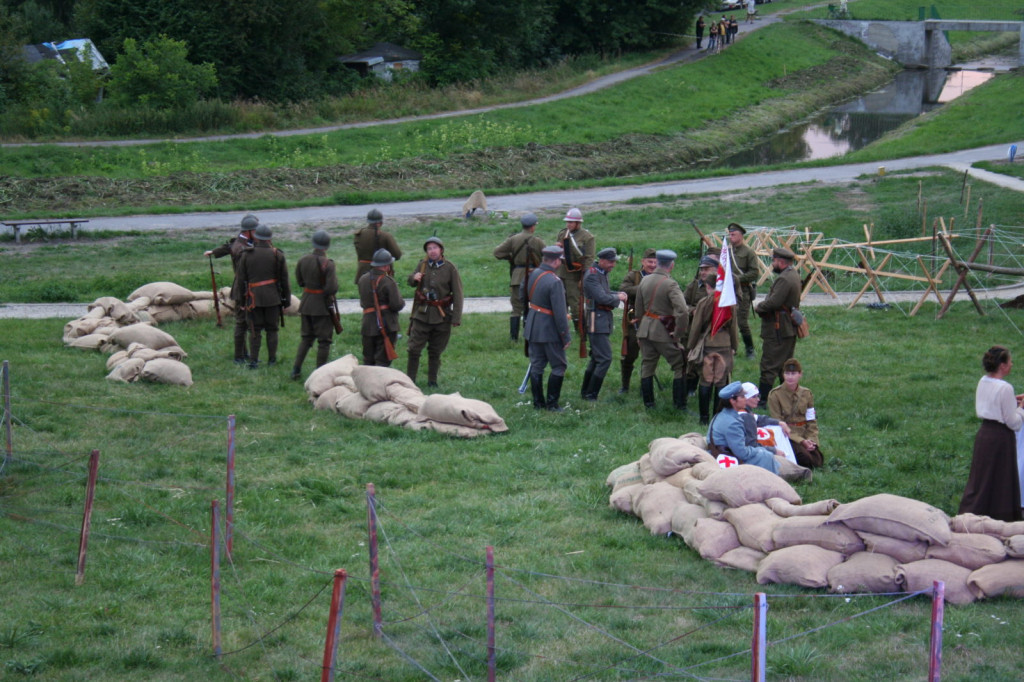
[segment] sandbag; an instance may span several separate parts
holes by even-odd
[[[137,314],[142,310],[152,304],[152,300],[147,296],[143,296],[127,302],[125,304],[133,313]]]
[[[140,359],[146,361],[163,358],[167,358],[179,361],[182,361],[188,356],[179,346],[175,345],[156,350],[138,344],[132,343],[127,352],[129,357],[135,359]]]
[[[783,584],[793,584],[813,588],[828,587],[828,572],[835,566],[843,562],[844,558],[842,554],[813,545],[796,545],[773,551],[760,561],[757,572],[757,583],[762,584],[776,583]]]
[[[726,553],[739,547],[740,543],[735,530],[728,522],[705,518],[696,520],[692,537],[692,547],[699,552],[704,559],[717,559]]]
[[[710,454],[699,448],[675,438],[659,438],[652,441],[648,447],[652,469],[659,475],[663,477],[668,477],[683,469],[703,461],[714,461]]]
[[[363,418],[369,421],[380,423],[388,423],[391,413],[397,409],[405,409],[396,403],[389,401],[380,401],[369,406],[364,414]]]
[[[841,524],[824,524],[829,516],[796,516],[778,520],[773,530],[772,539],[776,548],[805,544],[816,545],[842,554],[847,557],[865,550],[865,545],[861,538],[852,530]]]
[[[203,300],[194,300],[186,304],[191,308],[192,312],[191,318],[204,319],[215,317],[216,311],[212,297],[212,292],[207,292],[211,297]]]
[[[702,462],[693,466],[690,471],[696,479],[704,480],[721,470],[721,467],[715,462]]]
[[[968,587],[977,598],[992,598],[1004,595],[1020,598],[1024,598],[1024,560],[1016,560],[1012,559],[995,564],[991,564],[973,571],[968,578]]]
[[[158,324],[163,324],[183,320],[179,307],[175,305],[151,305],[146,309],[153,321]]]
[[[283,314],[287,316],[299,316],[299,308],[301,301],[296,295],[291,294],[289,305],[282,310]]]
[[[390,367],[370,366],[359,365],[352,369],[351,374],[359,391],[364,397],[373,402],[389,399],[387,389],[388,385],[394,383],[411,388],[417,388],[414,382],[405,374],[399,370]]]
[[[1020,535],[1015,535],[1005,539],[1004,541],[1004,545],[1006,549],[1007,556],[1011,558],[1024,558],[1024,534]]]
[[[1006,557],[1006,548],[1002,541],[996,537],[982,534],[952,533],[949,543],[944,546],[930,546],[927,551],[926,558],[940,559],[951,562],[969,569],[975,570],[987,565],[1003,561]]]
[[[758,466],[742,464],[728,469],[721,469],[703,481],[700,490],[701,494],[708,499],[722,501],[732,508],[749,504],[760,503],[769,498],[778,497],[797,505],[802,501],[792,486],[773,473]]]
[[[935,580],[944,582],[945,601],[954,604],[966,604],[975,601],[977,597],[968,587],[967,581],[972,571],[950,562],[937,559],[926,559],[914,562],[898,564],[895,570],[895,580],[906,592],[931,591]]]
[[[764,502],[773,512],[782,517],[805,516],[816,516],[829,515],[839,504],[837,500],[829,499],[807,504],[796,505],[780,498],[769,498]]]
[[[163,383],[188,387],[193,384],[191,372],[188,366],[179,361],[168,358],[159,358],[146,361],[139,378],[157,383]]]
[[[115,304],[124,304],[118,298],[110,296],[104,296],[96,299],[91,303],[87,305],[87,310],[91,311],[98,308],[103,311],[103,316],[109,316],[112,309]]]
[[[304,388],[310,396],[314,398],[333,386],[337,385],[339,377],[351,375],[353,369],[358,366],[358,359],[353,355],[349,354],[316,368],[309,376],[304,384]]]
[[[867,551],[890,556],[900,563],[908,563],[925,559],[929,545],[921,541],[908,541],[858,530],[857,533],[864,541]]]
[[[677,504],[685,502],[683,491],[669,484],[662,482],[645,487],[637,501],[635,509],[645,525],[653,535],[666,535],[672,530],[671,521],[674,508]]]
[[[615,489],[611,494],[609,498],[609,504],[612,508],[625,513],[631,514],[635,514],[633,507],[633,501],[635,493],[639,491],[634,489],[642,488],[643,484],[639,482],[631,485],[624,485]]]
[[[693,504],[703,505],[706,499],[700,492],[701,479],[691,478],[683,482],[682,489],[684,492],[684,496],[687,501]],[[641,458],[641,472],[643,471],[642,466],[643,458]]]
[[[882,493],[863,498],[854,502],[840,505],[829,517],[828,523],[844,523],[855,530],[864,531],[910,541],[924,541],[930,544],[946,545],[951,538],[950,519],[944,512],[923,502],[895,495]]]
[[[852,554],[846,561],[831,568],[827,575],[830,591],[837,593],[891,593],[901,591],[895,579],[895,569],[899,562],[887,555],[864,551]]]
[[[156,350],[169,346],[177,345],[175,338],[166,332],[147,324],[138,323],[120,328],[110,336],[110,341],[126,349],[133,343],[139,343],[149,348]]]
[[[613,491],[625,486],[638,484],[642,482],[639,471],[639,466],[637,462],[632,462],[618,467],[609,474],[605,481],[606,486],[612,487]]]
[[[142,360],[126,359],[117,365],[110,371],[106,377],[108,380],[128,383],[136,381],[141,374],[146,363]]]
[[[476,429],[504,432],[508,430],[504,420],[500,417],[491,405],[483,401],[465,398],[458,393],[452,394],[434,394],[427,396],[419,408],[418,413],[420,418],[465,426]],[[358,386],[361,376],[354,374]],[[392,386],[398,382],[391,382]],[[399,387],[405,386],[398,383]]]
[[[68,343],[73,339],[88,335],[94,332],[101,325],[100,318],[87,318],[83,317],[70,321],[64,325],[62,338],[64,343]]]
[[[716,559],[712,559],[714,563],[723,567],[739,569],[755,574],[761,561],[767,554],[742,545],[727,552],[726,552]]]
[[[464,438],[474,438],[489,433],[489,430],[477,429],[463,425],[453,424],[426,419],[417,416],[414,420],[410,421],[408,425],[411,429],[414,425],[419,430],[432,430],[446,435]]]
[[[707,451],[708,450],[706,438],[703,434],[696,432],[689,432],[679,436],[679,440],[689,444],[701,450]]]
[[[703,518],[707,518],[705,510],[702,506],[689,503],[684,501],[676,505],[673,510],[671,521],[671,528],[672,532],[682,538],[686,544],[692,546],[693,533],[697,520]]]
[[[414,413],[419,413],[420,408],[426,399],[426,397],[418,387],[411,388],[400,384],[392,383],[387,386],[386,391],[389,400],[401,404]],[[353,388],[355,388],[354,380],[353,382],[350,376],[340,378],[341,381],[348,381],[352,383]]]
[[[723,518],[735,528],[740,543],[747,547],[763,552],[770,552],[776,549],[773,537],[773,532],[776,526],[782,519],[775,514],[765,505],[758,503],[724,510]]]
[[[664,480],[674,486],[679,488],[683,488],[687,481],[696,480],[689,468],[685,468],[665,478]]]
[[[177,284],[169,282],[153,282],[138,288],[126,297],[129,302],[144,296],[151,298],[151,305],[172,305],[180,303],[186,303],[193,299],[193,292]]]
[[[952,531],[966,533],[981,533],[998,536],[1004,539],[1016,535],[1024,534],[1024,521],[1008,522],[999,520],[986,516],[968,513],[958,515],[949,520]]]
[[[724,512],[730,508],[724,503],[717,501],[713,501],[702,498],[701,503],[710,519],[721,520],[724,518]]]
[[[127,351],[121,350],[110,355],[107,360],[106,364],[106,368],[108,372],[112,370],[117,366],[129,358]]]
[[[638,461],[638,466],[642,481],[648,485],[662,481],[664,478],[656,473],[651,462],[650,453],[648,452],[641,456],[641,457]]]
[[[362,419],[366,411],[374,402],[367,399],[358,392],[355,392],[345,397],[340,399],[336,403],[335,408],[338,413],[346,417],[353,419]]]
[[[86,350],[99,350],[101,346],[107,342],[110,337],[106,335],[94,333],[72,339],[67,345],[71,347]]]
[[[318,410],[327,410],[336,411],[336,403],[340,400],[352,394],[354,392],[343,386],[335,386],[325,391],[315,398],[313,406]]]
[[[192,302],[203,301],[210,301],[212,306],[212,303],[214,296],[213,292],[210,290],[202,290],[198,291],[192,291]]]

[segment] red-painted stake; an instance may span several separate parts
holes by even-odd
[[[11,421],[11,405],[10,392],[9,369],[9,362],[4,360],[2,366],[2,382],[4,413],[4,425],[6,446],[5,451],[5,470],[10,464],[13,452],[13,447]]]
[[[754,623],[752,640],[751,677],[752,682],[764,682],[766,671],[766,618],[768,606],[765,593],[755,593],[754,598]]]
[[[933,581],[933,599],[931,620],[930,651],[928,682],[939,682],[941,675],[942,645],[942,635],[944,615],[944,581]]]
[[[373,627],[374,635],[380,637],[382,630],[382,623],[380,581],[378,558],[376,515],[375,488],[373,483],[367,483],[367,489],[368,538],[371,588],[371,601],[374,623]]]
[[[85,505],[80,537],[77,571],[75,581],[76,586],[81,586],[84,582],[87,546],[91,525],[91,521],[98,470],[99,450],[93,450],[90,455],[88,469],[88,476]]]
[[[225,542],[227,554],[231,556],[233,549],[233,509],[235,486],[235,415],[228,415],[228,441],[227,464],[226,491],[225,518]]]
[[[219,529],[220,517],[218,500],[212,500],[211,505],[211,599],[212,621],[212,640],[215,657],[220,658],[222,652],[221,643],[220,577],[220,536]]]
[[[494,551],[493,546],[486,546],[486,581],[487,603],[487,650],[488,682],[495,682],[496,676],[495,633],[495,610],[494,587]]]
[[[333,682],[335,669],[337,650],[337,642],[344,599],[347,574],[344,569],[337,569],[334,574],[334,583],[327,629],[322,668],[321,682]]]

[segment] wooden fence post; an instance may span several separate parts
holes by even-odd
[[[347,574],[344,569],[337,569],[334,574],[334,581],[323,660],[321,682],[333,682],[335,669],[337,650],[337,642],[344,599]]]
[[[80,536],[79,552],[75,583],[77,587],[84,583],[84,575],[88,540],[91,526],[91,520],[98,470],[99,450],[93,450],[90,455],[89,462],[85,506]]]
[[[754,610],[751,665],[751,682],[765,682],[766,666],[766,625],[767,603],[765,593],[755,593],[754,598]]]

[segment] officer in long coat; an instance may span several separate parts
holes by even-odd
[[[391,267],[395,260],[387,250],[382,248],[375,253],[370,263],[371,268],[359,279],[358,286],[362,316],[361,329],[364,365],[390,366],[392,359],[388,357],[388,343],[393,351],[399,330],[398,315],[405,305],[397,284],[391,275]]]
[[[655,407],[653,386],[657,365],[660,358],[664,357],[673,370],[673,381],[672,390],[674,406],[681,411],[686,411],[687,395],[685,374],[686,360],[684,343],[687,337],[689,311],[678,283],[671,276],[677,256],[675,252],[668,250],[660,250],[655,253],[658,263],[656,271],[643,279],[637,291],[635,314],[640,323],[637,333],[641,354],[641,391],[645,408]]]
[[[596,261],[588,268],[583,280],[586,307],[585,318],[585,326],[590,342],[590,359],[584,375],[581,391],[581,395],[585,400],[596,401],[605,377],[612,361],[612,352],[610,337],[614,327],[613,310],[628,299],[624,292],[612,291],[608,282],[608,276],[620,258],[615,249],[609,247],[598,252]]]
[[[400,260],[402,252],[393,236],[381,228],[383,220],[381,212],[377,209],[371,209],[367,215],[367,226],[358,230],[353,237],[355,250],[357,255],[357,268],[354,282],[358,285],[360,278],[372,267],[371,263],[375,253],[382,248],[388,251],[393,260]]]
[[[776,379],[781,379],[783,365],[787,359],[794,357],[797,338],[795,328],[790,315],[791,310],[799,307],[801,292],[801,283],[799,275],[793,267],[795,255],[789,248],[777,247],[772,252],[772,269],[777,276],[765,298],[757,303],[754,310],[761,318],[762,355],[760,365],[759,391],[761,395],[768,395],[771,391]]]
[[[218,258],[230,255],[232,264],[233,278],[230,295],[232,301],[242,300],[244,296],[244,284],[239,281],[237,274],[242,254],[253,246],[252,232],[259,224],[258,217],[248,213],[241,221],[239,234],[222,245],[211,250],[204,252],[204,256]],[[234,312],[235,321],[234,328],[234,362],[238,364],[244,364],[249,361],[248,346],[249,326],[247,320],[247,314],[244,306],[234,305]]]
[[[633,369],[640,352],[639,345],[636,335],[638,324],[635,315],[635,307],[636,293],[640,283],[644,277],[654,272],[657,267],[656,250],[652,248],[646,248],[642,254],[640,270],[629,270],[618,288],[628,295],[624,315],[626,321],[624,325],[625,337],[624,350],[620,361],[621,383],[619,394],[624,394],[629,391]]]
[[[441,356],[448,344],[453,327],[460,327],[464,299],[462,282],[457,267],[444,257],[444,244],[438,237],[432,236],[426,240],[423,246],[426,256],[407,279],[409,285],[415,287],[414,300],[412,306],[408,352],[407,374],[415,383],[422,351],[425,346],[428,352],[428,387],[436,387],[441,363]]]
[[[528,308],[524,334],[528,347],[530,366],[529,375],[534,408],[561,412],[562,408],[558,404],[567,366],[566,350],[571,342],[564,287],[556,272],[563,256],[562,247],[549,246],[542,249],[542,263],[531,274],[525,286],[521,287],[520,294]],[[545,397],[543,382],[544,370],[550,364],[551,370]]]
[[[339,287],[334,260],[327,258],[326,252],[330,245],[330,236],[322,229],[312,236],[312,252],[303,256],[297,263],[295,273],[297,286],[303,288],[299,311],[301,318],[300,342],[290,378],[299,379],[304,360],[313,343],[317,342],[316,368],[325,365],[328,359],[334,332],[331,310]]]
[[[238,302],[246,307],[251,334],[249,369],[258,368],[262,332],[266,330],[268,365],[276,365],[277,358],[279,322],[283,309],[289,305],[291,294],[288,271],[284,253],[271,245],[272,231],[270,227],[260,224],[254,231],[254,247],[244,252],[240,261],[238,279],[245,284],[244,298]]]
[[[510,300],[512,307],[512,313],[510,317],[510,340],[518,342],[520,324],[524,314],[523,302],[519,294],[520,285],[529,278],[530,273],[541,263],[541,252],[545,246],[544,241],[534,233],[538,220],[534,213],[526,213],[520,219],[522,230],[506,239],[494,250],[493,254],[496,259],[509,261],[510,274]]]

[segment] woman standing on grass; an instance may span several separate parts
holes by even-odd
[[[975,439],[971,468],[965,491],[959,508],[959,513],[974,513],[1005,521],[1021,520],[1021,500],[1015,432],[1024,427],[1024,396],[1015,396],[1012,385],[1004,380],[1013,367],[1010,352],[1003,346],[993,346],[983,356],[982,363],[986,374],[980,380],[976,390],[976,412],[982,423]]]

